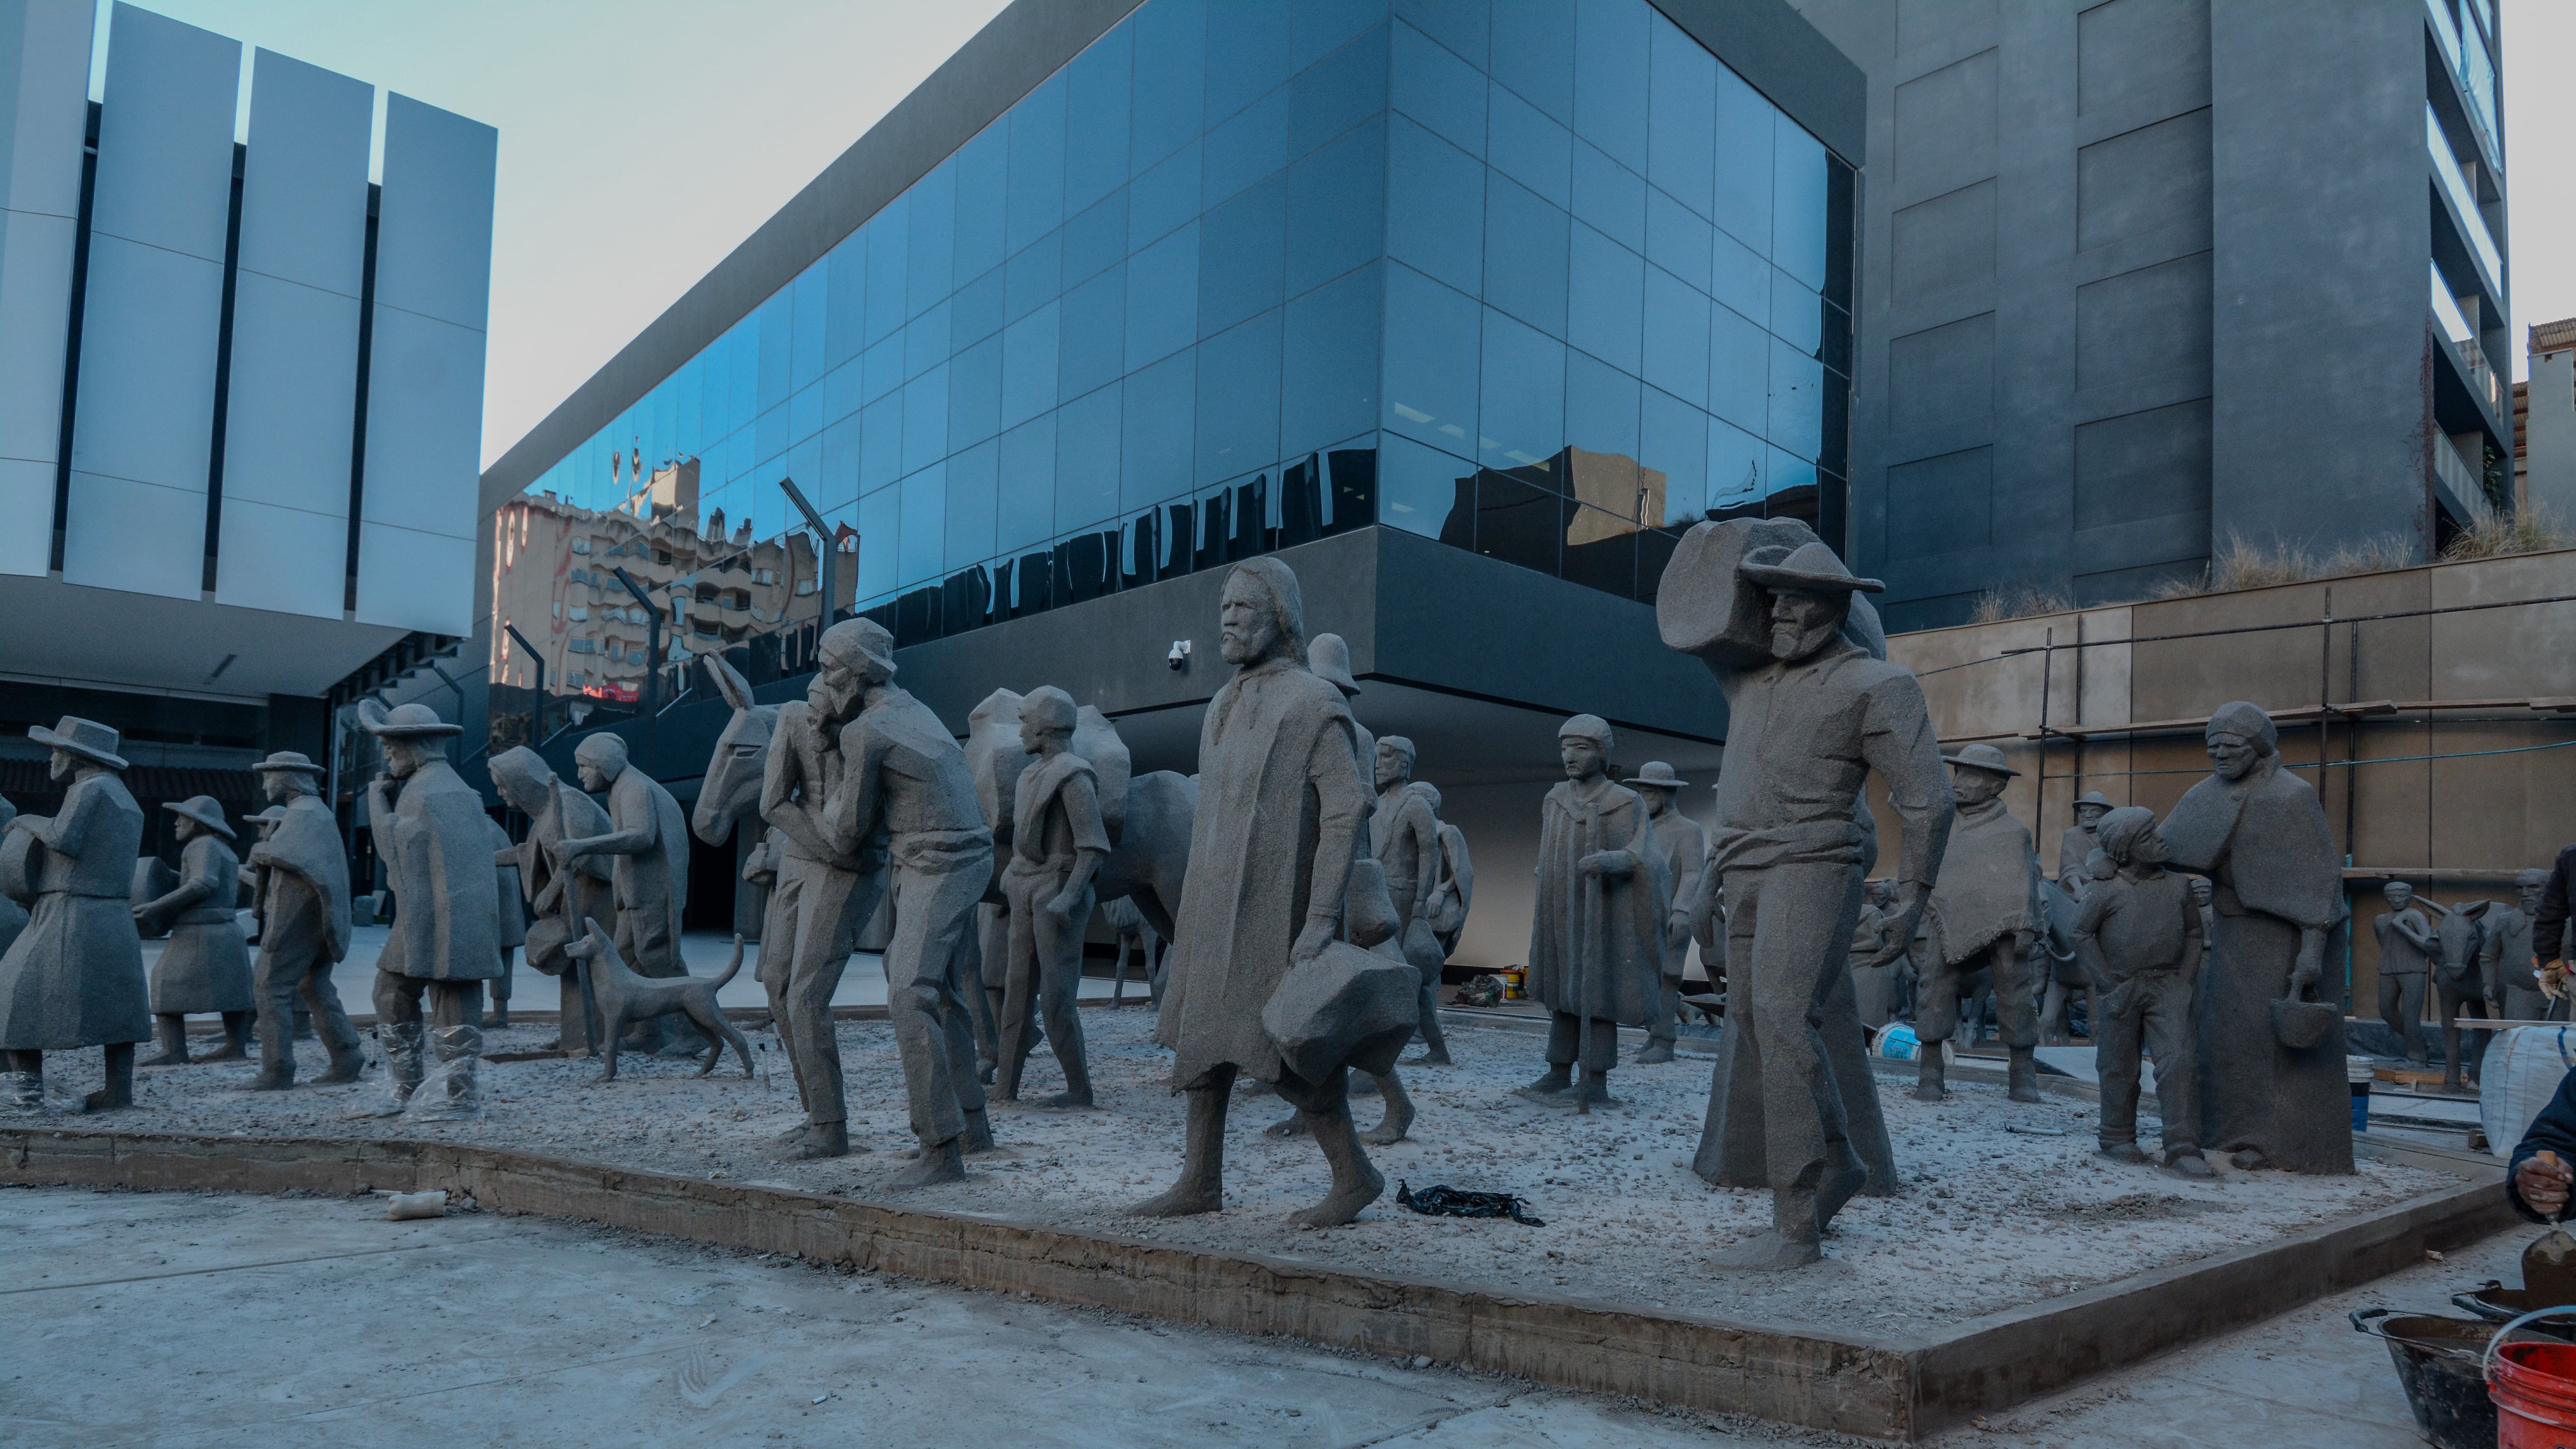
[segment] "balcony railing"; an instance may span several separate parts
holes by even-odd
[[[2477,203],[2476,194],[2459,167],[2433,108],[2428,102],[2425,108],[2428,150],[2442,186],[2460,220],[2465,239],[2481,265],[2484,279],[2494,295],[2502,297],[2503,262]]]

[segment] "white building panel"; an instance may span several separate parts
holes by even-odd
[[[498,133],[474,122],[395,94],[388,102],[370,359],[357,619],[460,634],[471,632],[493,182]],[[393,578],[371,577],[373,569],[394,569]]]
[[[41,575],[48,569],[64,362],[83,152],[93,11],[79,0],[0,0],[0,572]]]
[[[240,52],[239,43],[121,3],[113,14],[95,185],[64,564],[65,581],[185,598],[201,591],[207,477]]]
[[[361,622],[461,636],[473,633],[475,540],[367,522],[361,524],[357,617]]]
[[[339,618],[342,612],[365,228],[372,87],[265,50],[255,56],[235,298],[216,597],[220,602]]]

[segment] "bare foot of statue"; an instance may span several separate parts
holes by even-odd
[[[1096,1106],[1092,1093],[1086,1089],[1079,1091],[1068,1091],[1052,1095],[1037,1105],[1052,1109],[1087,1109]]]
[[[1445,1066],[1453,1064],[1453,1059],[1444,1047],[1426,1050],[1422,1055],[1402,1060],[1400,1066]]]
[[[2135,1165],[2147,1162],[2147,1155],[2133,1142],[2102,1143],[2098,1148],[2099,1154],[2121,1163]]]
[[[2023,1103],[2038,1103],[2044,1100],[2039,1085],[2034,1049],[2022,1047],[2010,1049],[2008,1068],[2008,1099]]]
[[[1919,1101],[1938,1102],[1946,1098],[1945,1072],[1940,1057],[1941,1043],[1921,1043],[1918,1049],[1924,1054],[1918,1070],[1918,1084],[1913,1094]]]
[[[1547,1100],[1569,1091],[1572,1086],[1572,1070],[1570,1064],[1561,1065],[1551,1064],[1547,1071],[1539,1078],[1515,1090],[1516,1095],[1535,1100]]]
[[[1671,1063],[1675,1058],[1674,1043],[1660,1039],[1653,1039],[1647,1044],[1634,1059],[1634,1065],[1649,1065]]]
[[[963,1153],[976,1154],[994,1151],[996,1147],[987,1112],[981,1108],[964,1114],[965,1125],[959,1140]]]
[[[1385,1102],[1385,1109],[1379,1124],[1360,1135],[1364,1143],[1380,1146],[1389,1145],[1405,1139],[1415,1115],[1414,1107],[1400,1080],[1392,1074],[1381,1080],[1381,1093]]]
[[[897,1174],[888,1184],[892,1189],[903,1190],[963,1181],[966,1175],[959,1140],[952,1139],[938,1144],[923,1144],[914,1163]]]
[[[292,1068],[263,1068],[244,1089],[255,1091],[275,1091],[291,1089],[294,1084]]]
[[[850,1154],[845,1122],[809,1124],[802,1134],[798,1145],[788,1154],[791,1161],[841,1157]]]
[[[1176,1217],[1218,1212],[1222,1210],[1222,1192],[1220,1183],[1200,1180],[1199,1176],[1185,1169],[1181,1180],[1164,1193],[1125,1208],[1124,1215],[1149,1218]]]
[[[1782,1271],[1817,1263],[1822,1257],[1820,1243],[1814,1240],[1784,1235],[1775,1230],[1768,1230],[1757,1236],[1710,1254],[1711,1265],[1724,1270],[1761,1271]]]
[[[2185,1178],[2210,1178],[2214,1176],[2214,1171],[2203,1156],[2195,1150],[2187,1153],[2169,1154],[2163,1165],[2163,1171],[2170,1175]]]
[[[1263,1135],[1274,1140],[1284,1140],[1301,1135],[1306,1131],[1301,1114],[1292,1110],[1289,1116],[1264,1128]]]

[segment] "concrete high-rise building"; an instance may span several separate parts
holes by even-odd
[[[481,123],[263,49],[245,70],[241,43],[119,2],[106,29],[102,94],[91,98],[96,8],[90,0],[0,0],[0,622],[0,787],[23,808],[45,808],[44,751],[24,739],[26,727],[76,713],[120,728],[139,768],[138,795],[209,793],[233,808],[259,808],[249,762],[270,748],[329,753],[329,704],[395,677],[473,632],[479,451],[496,133]]]
[[[1850,546],[1856,569],[1888,579],[1891,627],[1954,624],[1999,582],[2065,588],[2078,603],[2129,598],[2199,570],[2232,540],[2319,548],[2396,533],[2421,557],[2459,525],[2510,499],[2510,400],[2492,361],[2508,356],[2504,145],[2495,0],[2365,0],[2325,7],[2236,0],[1792,0],[1802,14],[1869,75],[1870,176],[1862,196]]]
[[[2515,451],[2519,502],[2553,519],[2562,528],[2576,523],[2576,317],[2530,326],[2527,336],[2528,382],[2515,385],[2518,434]]]

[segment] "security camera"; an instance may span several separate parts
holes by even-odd
[[[1192,650],[1192,641],[1184,639],[1173,641],[1166,656],[1167,667],[1175,671],[1186,670]]]

